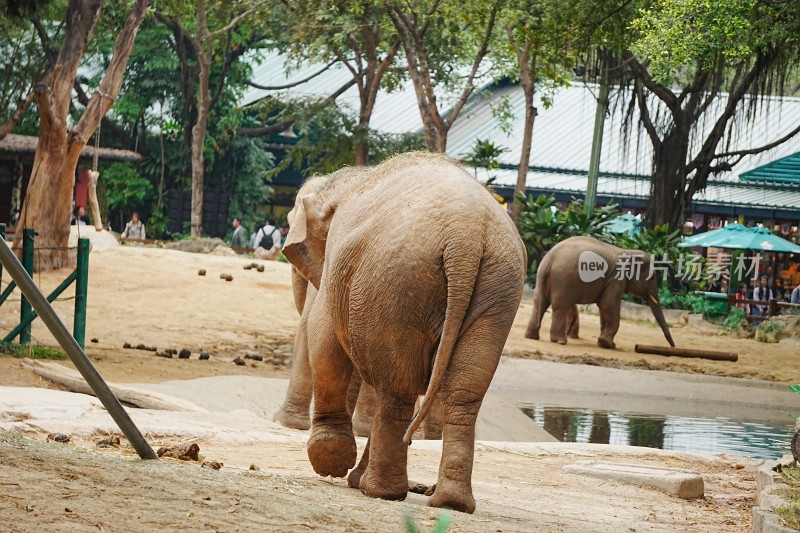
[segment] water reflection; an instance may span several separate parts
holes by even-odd
[[[613,412],[587,409],[532,405],[523,405],[521,410],[561,442],[583,442],[640,446],[681,451],[717,454],[728,453],[763,459],[773,459],[789,453],[789,444],[794,428],[793,424],[775,425],[736,421],[725,418],[696,418]]]

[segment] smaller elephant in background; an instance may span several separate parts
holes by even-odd
[[[647,254],[639,250],[626,250],[590,237],[572,237],[557,244],[545,256],[540,264],[537,272],[533,311],[525,334],[527,338],[538,339],[542,319],[549,306],[553,308],[550,332],[551,341],[566,345],[567,336],[577,338],[578,326],[577,304],[597,303],[600,315],[601,333],[597,342],[601,348],[615,349],[614,338],[619,328],[621,303],[624,294],[632,294],[646,300],[668,343],[674,347],[674,343],[660,305],[656,276],[651,271],[651,260]]]
[[[290,428],[302,430],[310,429],[311,425],[310,409],[313,396],[313,384],[307,339],[308,331],[308,318],[317,294],[317,289],[300,276],[293,267],[293,292],[297,309],[301,316],[295,336],[290,381],[283,404],[273,417],[273,421]],[[369,437],[375,412],[376,397],[374,388],[361,380],[360,375],[354,371],[348,391],[348,407],[353,417],[353,432],[355,436]],[[437,394],[437,399],[431,409],[431,414],[423,421],[422,434],[414,437],[421,439],[441,439],[442,431],[442,417],[441,402]]]

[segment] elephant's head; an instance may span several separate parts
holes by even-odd
[[[628,279],[626,291],[645,300],[649,306],[667,341],[673,347],[675,346],[660,304],[660,300],[658,294],[657,272],[652,271],[651,266],[651,260],[648,254],[637,250],[627,250],[627,254],[639,255],[640,253],[642,258],[641,265],[641,270],[635,273]]]
[[[302,276],[319,289],[323,268],[328,230],[334,209],[331,205],[323,201],[319,193],[315,191],[310,191],[304,186],[298,193],[294,207],[287,216],[290,229],[283,247],[283,253]]]

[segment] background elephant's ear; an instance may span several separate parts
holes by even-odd
[[[325,244],[324,240],[326,236],[323,230],[319,206],[319,199],[316,192],[299,197],[289,217],[290,229],[283,247],[283,252],[287,259],[295,266],[302,276],[311,282],[315,287],[319,288],[324,257]]]

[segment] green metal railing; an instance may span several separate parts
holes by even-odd
[[[85,336],[88,278],[89,239],[81,238],[78,243],[77,266],[75,270],[68,275],[66,279],[47,296],[47,301],[51,304],[75,281],[75,298],[73,335],[81,348],[85,348]],[[31,323],[38,317],[38,313],[32,310],[31,304],[23,293],[21,301],[20,321],[2,341],[4,343],[12,342],[18,335],[20,344],[30,344],[31,338]],[[22,265],[28,276],[32,276],[34,268],[34,245],[35,234],[33,229],[23,229]],[[16,287],[16,283],[12,280],[0,296],[0,306],[4,303]],[[0,224],[0,236],[5,240],[5,225]],[[2,269],[0,265],[0,279],[2,279]]]

